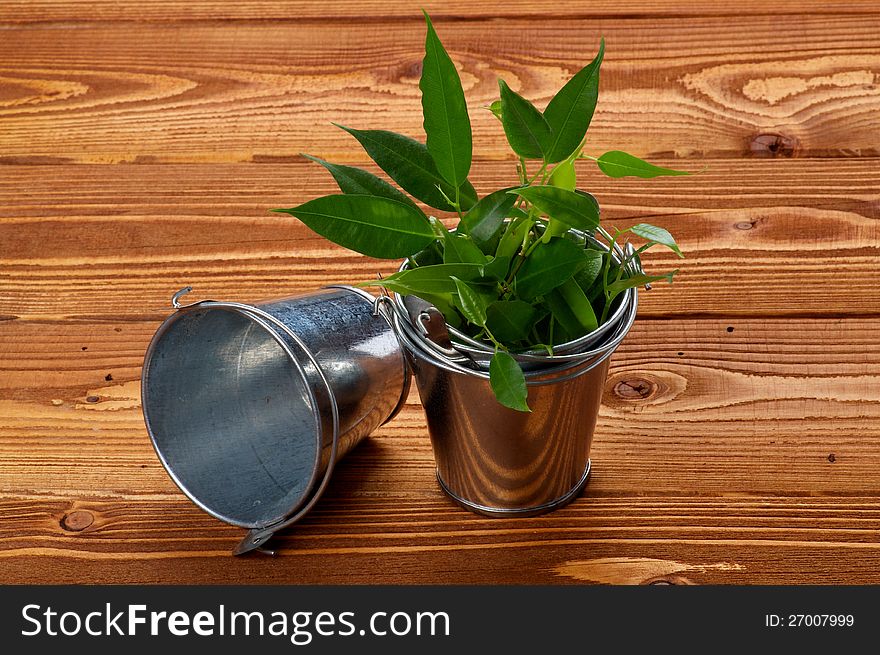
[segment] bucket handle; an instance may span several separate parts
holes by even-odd
[[[468,367],[447,356],[439,356],[433,349],[438,346],[432,340],[414,338],[415,328],[411,326],[407,317],[391,298],[384,294],[375,300],[374,311],[390,315],[395,334],[403,347],[416,356],[420,353],[422,359],[427,359],[439,367],[451,372],[488,379],[489,375],[488,371]],[[558,357],[563,363],[557,367],[543,371],[535,371],[533,375],[526,374],[526,385],[531,386],[540,386],[568,381],[581,376],[598,366],[611,356],[628,332],[628,327],[622,324],[612,338],[600,348],[586,354],[582,353]],[[631,320],[635,318],[637,307],[637,294],[630,310]],[[555,375],[568,369],[575,369],[571,372]],[[462,356],[461,361],[468,361],[466,357]],[[547,375],[553,376],[542,380]]]
[[[172,307],[177,310],[180,309],[185,309],[201,303],[202,301],[186,305],[182,305],[180,301],[181,298],[192,291],[193,287],[188,285],[182,288],[173,294],[171,300]]]

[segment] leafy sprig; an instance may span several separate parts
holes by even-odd
[[[489,370],[491,387],[501,405],[527,412],[528,389],[522,369],[511,353],[540,347],[552,354],[553,347],[593,332],[607,320],[624,290],[662,280],[671,282],[677,270],[660,275],[641,274],[641,255],[656,244],[684,257],[668,230],[644,223],[614,232],[607,250],[586,237],[599,229],[600,207],[594,196],[577,188],[576,161],[591,160],[609,178],[689,175],[689,173],[656,166],[617,149],[595,157],[584,153],[585,138],[596,107],[605,43],[602,39],[596,57],[578,72],[553,96],[543,112],[499,79],[499,98],[488,107],[501,123],[509,145],[517,157],[517,184],[479,197],[468,178],[472,161],[471,126],[461,80],[426,13],[427,30],[420,86],[426,143],[392,132],[338,126],[356,138],[370,157],[403,191],[363,169],[335,164],[305,154],[330,172],[343,193],[317,198],[292,208],[273,210],[293,215],[328,240],[370,257],[407,260],[408,268],[378,281],[363,282],[363,286],[380,285],[399,294],[419,296],[442,311],[448,323],[494,349]],[[405,193],[423,205],[458,216],[456,229],[448,230]],[[623,262],[614,258],[615,246],[627,244],[631,236],[639,240],[639,247],[625,248]]]

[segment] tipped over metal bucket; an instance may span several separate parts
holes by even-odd
[[[142,405],[148,432],[159,457],[172,479],[193,502],[218,519],[251,530],[234,552],[239,554],[262,547],[275,532],[297,521],[312,507],[324,490],[337,461],[377,427],[393,417],[406,400],[410,379],[399,343],[386,317],[374,310],[374,298],[367,293],[350,287],[330,287],[314,293],[252,305],[227,302],[204,301],[185,306],[178,305],[179,292],[173,300],[177,310],[160,326],[147,351],[142,376]]]

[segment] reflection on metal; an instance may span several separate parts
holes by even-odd
[[[611,355],[629,331],[637,313],[638,291],[633,288],[624,293],[610,320],[594,333],[555,348],[553,356],[536,352],[513,353],[526,374],[530,413],[518,412],[498,404],[489,384],[488,367],[492,352],[487,346],[452,329],[440,331],[433,320],[435,309],[413,296],[397,296],[384,303],[406,351],[426,414],[440,485],[456,502],[473,511],[490,516],[525,516],[550,511],[574,500],[586,484],[590,469],[590,449]],[[627,269],[631,274],[640,272],[637,260],[629,257]],[[614,255],[619,262],[629,253],[617,247]]]

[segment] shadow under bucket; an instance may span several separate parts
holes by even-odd
[[[275,532],[299,520],[321,496],[337,461],[381,424],[391,419],[406,400],[410,379],[397,338],[385,316],[375,311],[374,297],[351,287],[332,287],[310,294],[252,305],[207,301],[181,307],[174,300],[177,310],[160,327],[147,350],[142,377],[142,404],[146,425],[157,454],[174,482],[199,508],[228,523],[251,530],[234,551],[236,555],[261,547]]]

